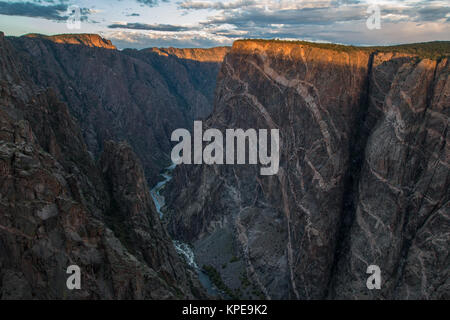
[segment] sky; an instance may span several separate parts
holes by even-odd
[[[6,35],[17,36],[29,33],[53,34],[72,33],[96,33],[110,40],[120,49],[126,48],[167,47],[207,47],[231,45],[234,40],[244,38],[251,38],[301,40],[357,45],[385,45],[442,40],[450,40],[450,0],[267,0],[76,0],[34,0],[18,1],[0,1],[0,28]]]

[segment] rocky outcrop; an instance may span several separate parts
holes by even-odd
[[[155,214],[155,210],[148,199],[148,190],[142,168],[135,154],[121,144],[110,143],[102,158],[102,171],[89,154],[78,125],[65,104],[59,101],[57,95],[51,90],[45,90],[31,81],[14,48],[1,34],[0,39],[0,299],[157,299],[200,298],[204,296],[187,265],[175,254],[169,237]],[[78,265],[81,271],[81,290],[69,290],[66,285],[67,268],[72,265]],[[125,231],[132,240],[124,239],[121,231]],[[114,183],[123,183],[122,188]]]
[[[208,49],[198,48],[176,48],[171,47],[167,48],[150,48],[145,51],[151,51],[163,56],[167,56],[172,55],[182,59],[192,60],[202,62],[209,62],[222,63],[225,56],[229,51],[231,47],[216,47]]]
[[[64,34],[49,36],[38,34],[28,34],[24,37],[33,38],[39,38],[49,40],[55,43],[77,45],[81,45],[89,47],[95,47],[109,49],[117,49],[111,42],[111,41],[103,38],[96,34]]]
[[[229,128],[279,128],[281,161],[278,175],[260,176],[258,167],[245,165],[179,166],[168,193],[170,234],[193,244],[200,265],[211,265],[217,269],[228,286],[247,298],[264,297],[273,299],[368,298],[449,298],[448,267],[450,263],[446,249],[449,244],[449,158],[448,135],[450,78],[448,58],[431,59],[414,54],[407,48],[362,48],[269,41],[237,41],[224,61],[218,80],[215,110],[204,126],[222,130]],[[381,290],[368,290],[366,268],[371,264],[380,266],[383,280]],[[254,288],[249,288],[242,279],[248,279]]]
[[[51,37],[9,37],[27,74],[31,75],[34,82],[45,88],[50,87],[54,89],[59,100],[67,103],[71,114],[79,121],[88,150],[97,158],[103,149],[103,142],[107,140],[126,140],[141,159],[148,181],[155,181],[161,169],[170,162],[170,134],[174,129],[189,127],[194,119],[205,117],[211,113],[216,79],[220,63],[180,59],[173,55],[162,56],[149,50],[106,50],[104,46],[96,45],[102,41],[99,36],[87,35],[64,35]],[[80,40],[84,45],[60,44],[63,40],[69,43]]]
[[[105,149],[100,160],[101,167],[111,195],[111,214],[107,216],[107,220],[124,245],[141,261],[143,261],[154,269],[158,270],[158,274],[171,286],[191,289],[201,297],[200,285],[193,270],[186,268],[186,264],[180,259],[168,234],[162,225],[153,203],[141,164],[128,144],[109,141],[105,145]],[[178,297],[185,297],[186,292],[180,291]]]

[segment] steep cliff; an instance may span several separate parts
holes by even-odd
[[[170,133],[177,128],[189,127],[193,120],[207,116],[212,110],[215,83],[220,63],[180,59],[173,55],[163,56],[148,50],[129,50],[119,51],[109,47],[109,42],[95,35],[57,35],[59,36],[8,37],[14,47],[26,73],[32,76],[34,82],[43,87],[50,87],[54,89],[58,98],[67,104],[71,113],[79,122],[89,151],[97,158],[103,148],[103,142],[107,140],[126,140],[141,159],[148,181],[156,181],[159,171],[170,161],[167,155],[170,153]]]
[[[450,108],[450,69],[448,57],[438,61],[394,54],[377,54],[374,59],[371,75],[365,128],[369,133],[358,169],[360,173],[352,194],[353,205],[351,209],[353,222],[345,232],[343,252],[338,256],[336,272],[333,276],[330,295],[339,298],[365,297],[378,298],[434,299],[448,299],[450,295],[449,269],[450,263],[448,255],[450,222],[449,192],[450,188],[450,149],[448,131]],[[368,263],[378,265],[384,273],[383,290],[368,292],[363,281],[368,277],[360,272],[366,268]]]
[[[44,90],[30,79],[27,70],[18,59],[18,53],[0,32],[0,299],[165,299],[205,297],[193,273],[177,255],[163,226],[159,223],[154,206],[149,200],[149,192],[140,162],[128,145],[109,142],[102,156],[101,164],[97,165],[89,154],[79,127],[66,106],[51,89]],[[78,265],[81,271],[81,290],[68,290],[66,283],[68,276],[66,270],[71,265]]]
[[[77,45],[81,45],[89,47],[95,47],[109,49],[117,49],[111,42],[111,41],[103,38],[96,34],[64,34],[49,36],[38,34],[28,34],[24,36],[30,38],[35,38],[46,39],[51,41],[55,43]]]
[[[336,298],[448,298],[450,286],[448,274],[449,218],[449,158],[448,129],[450,100],[449,61],[444,56],[450,54],[449,43],[438,43],[443,52],[433,52],[435,44],[389,48],[363,48],[270,41],[237,41],[225,59],[218,79],[214,113],[203,126],[223,130],[227,128],[280,129],[280,170],[276,176],[260,176],[258,167],[249,165],[179,166],[168,194],[170,230],[172,236],[193,243],[199,264],[211,266],[219,271],[225,283],[242,297],[254,297],[301,299]],[[381,290],[368,290],[366,268],[371,264],[380,266],[383,281]]]
[[[176,48],[171,47],[167,48],[149,48],[144,51],[151,51],[163,56],[167,56],[172,55],[182,59],[192,60],[202,62],[209,62],[222,63],[223,59],[230,49],[230,47],[216,47],[208,49],[198,48]]]

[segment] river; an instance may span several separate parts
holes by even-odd
[[[191,247],[187,244],[177,240],[173,240],[174,247],[178,254],[182,256],[185,260],[187,264],[193,268],[197,272],[199,280],[202,285],[210,295],[215,296],[220,296],[218,289],[214,286],[206,273],[199,267],[195,261],[195,256],[193,251]],[[172,165],[164,169],[160,176],[164,179],[157,183],[150,191],[150,193],[160,218],[161,220],[163,217],[162,208],[166,205],[164,196],[161,195],[161,191],[163,190],[165,186],[172,178],[172,171],[176,168],[176,164],[172,164]]]

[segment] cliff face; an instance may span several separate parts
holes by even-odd
[[[123,50],[105,50],[104,40],[98,36],[88,35],[63,35],[50,37],[31,37],[8,38],[16,50],[27,74],[31,75],[34,82],[44,87],[50,87],[54,89],[58,98],[67,104],[71,113],[79,122],[89,151],[97,158],[103,148],[103,142],[107,140],[126,140],[141,159],[147,178],[151,181],[156,181],[159,170],[170,162],[168,155],[170,151],[170,133],[177,128],[189,127],[194,119],[208,116],[211,111],[216,78],[219,68],[219,63],[180,59],[175,56],[163,56],[150,51]],[[77,40],[84,45],[73,45]]]
[[[111,42],[111,41],[103,38],[96,34],[64,34],[49,36],[37,34],[28,34],[24,36],[30,38],[35,38],[46,39],[51,41],[55,43],[77,45],[81,45],[89,47],[95,47],[109,49],[117,49]]]
[[[331,295],[341,298],[356,296],[417,299],[448,299],[450,290],[448,272],[450,261],[448,256],[450,217],[449,197],[450,179],[449,170],[450,150],[448,132],[450,109],[450,71],[448,59],[437,61],[398,56],[391,54],[380,54],[375,56],[370,86],[366,127],[370,132],[365,147],[357,187],[353,196],[354,206],[353,222],[347,235],[345,249],[337,262],[336,274],[334,275]],[[383,291],[368,296],[363,284],[364,276],[357,270],[363,270],[368,262],[379,265],[384,274]]]
[[[101,163],[97,165],[87,151],[80,129],[65,104],[61,102],[53,90],[44,90],[30,79],[26,72],[27,68],[18,60],[18,53],[0,33],[0,299],[167,299],[204,297],[194,276],[187,266],[177,255],[165,230],[159,222],[153,205],[148,198],[149,192],[140,162],[128,145],[109,142],[103,153]],[[66,286],[67,268],[71,265],[78,265],[81,270],[81,290],[68,290]]]
[[[217,47],[208,49],[196,48],[175,48],[172,47],[168,48],[154,48],[146,49],[146,51],[151,51],[163,56],[167,56],[172,55],[182,59],[192,60],[202,62],[209,62],[222,63],[224,56],[230,51],[230,47]]]
[[[290,298],[299,299],[338,298],[448,298],[449,286],[448,267],[450,263],[447,251],[449,244],[449,148],[447,132],[450,101],[449,59],[431,60],[405,53],[383,53],[368,49],[346,48],[262,41],[237,41],[224,61],[218,80],[215,110],[204,126],[216,128],[278,128],[280,132],[280,171],[275,176],[260,176],[258,166],[182,166],[177,168],[169,195],[170,232],[174,236],[193,243],[199,264],[212,265],[220,272],[225,283],[232,289],[241,288],[240,295],[244,297]],[[371,264],[380,266],[382,273],[382,290],[368,290],[366,268]],[[243,277],[249,279],[254,288],[244,289]]]
[[[139,50],[135,50],[125,49],[124,53],[149,65],[153,66],[154,70],[159,73],[165,82],[171,95],[175,97],[178,109],[182,111],[187,121],[188,127],[192,125],[192,120],[205,118],[211,114],[213,106],[216,81],[223,58],[230,48],[226,47],[218,47],[207,49],[186,49],[164,48],[158,49],[154,48]]]

